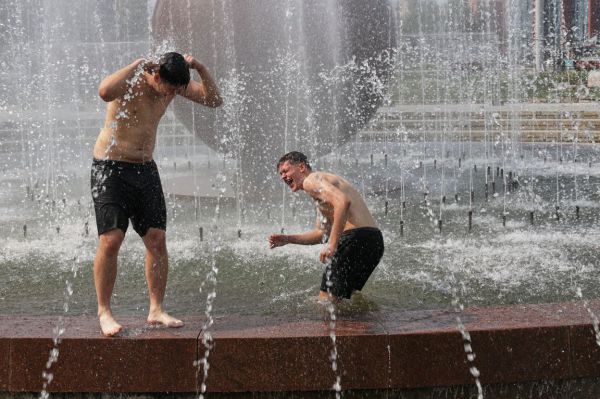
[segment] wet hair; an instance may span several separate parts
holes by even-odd
[[[174,52],[167,52],[160,59],[158,72],[161,79],[167,83],[174,86],[187,86],[190,80],[190,76],[189,65],[181,54]]]
[[[281,165],[287,161],[292,164],[297,165],[302,163],[306,166],[308,170],[312,170],[312,169],[309,163],[306,155],[300,152],[296,151],[291,151],[282,156],[279,160],[277,164],[277,170]]]

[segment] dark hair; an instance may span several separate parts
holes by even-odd
[[[159,63],[159,75],[165,82],[174,86],[187,86],[190,80],[190,75],[189,66],[181,54],[174,52],[168,52],[161,57]]]
[[[302,163],[305,164],[308,170],[312,170],[306,155],[300,152],[296,151],[291,151],[284,155],[280,158],[277,164],[277,169],[279,169],[280,165],[287,161],[292,164],[297,165]]]

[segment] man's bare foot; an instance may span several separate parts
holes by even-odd
[[[319,291],[318,300],[319,302],[323,302],[328,303],[326,302],[331,302],[334,304],[336,304],[342,301],[342,298],[337,297],[325,291],[320,290],[322,291]]]
[[[150,312],[148,317],[147,322],[152,325],[163,325],[167,327],[176,328],[182,327],[184,324],[182,321],[175,318],[163,311]]]
[[[106,311],[99,314],[99,320],[102,333],[105,336],[110,337],[115,335],[122,331],[122,326],[116,322],[112,315],[111,311]]]
[[[321,291],[323,290],[319,291],[318,300],[321,301],[329,301],[331,297],[326,291]]]

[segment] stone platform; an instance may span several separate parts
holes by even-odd
[[[590,316],[581,301],[556,304],[521,305],[501,307],[471,308],[459,313],[449,310],[415,311],[339,316],[336,329],[339,372],[343,389],[402,389],[475,384],[469,369],[473,365],[480,371],[482,384],[587,378],[600,376],[600,347],[596,342]],[[73,317],[64,319],[65,330],[58,345],[58,361],[45,370],[53,342],[53,330],[59,323],[58,317],[38,316],[0,316],[0,392],[39,392],[43,385],[42,371],[53,373],[50,392],[196,392],[197,370],[194,363],[206,350],[196,339],[204,320],[199,317],[183,317],[187,325],[180,329],[148,328],[141,316],[118,318],[126,328],[121,337],[102,338],[95,317]],[[330,390],[335,380],[329,357],[332,346],[327,316],[315,315],[313,319],[295,319],[288,317],[230,315],[216,318],[210,329],[215,344],[208,357],[209,366],[207,384],[209,392],[307,391]],[[459,315],[470,335],[475,359],[472,364],[468,362],[456,319]],[[600,301],[591,301],[589,306],[595,314],[600,314]]]

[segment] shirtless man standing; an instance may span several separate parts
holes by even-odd
[[[274,234],[268,238],[271,249],[288,243],[306,245],[328,243],[320,252],[320,262],[325,263],[331,258],[323,275],[319,296],[321,300],[344,298],[350,298],[354,290],[361,290],[383,255],[384,249],[383,237],[361,196],[353,186],[344,179],[332,173],[312,171],[306,156],[299,152],[294,151],[284,155],[277,164],[278,172],[283,180],[293,192],[302,190],[315,200],[317,207],[317,220],[315,229],[309,232],[294,235]]]
[[[98,315],[102,333],[106,336],[113,336],[121,331],[122,327],[113,317],[110,302],[117,271],[117,258],[130,219],[136,232],[141,236],[146,249],[145,271],[150,300],[148,323],[164,325],[170,327],[181,327],[183,323],[165,312],[163,306],[168,270],[168,262],[166,244],[166,207],[158,170],[153,158],[158,124],[167,107],[177,94],[190,100],[209,107],[218,107],[223,103],[217,87],[205,66],[191,56],[171,52],[163,55],[157,65],[142,58],[106,77],[101,83],[98,91],[101,98],[108,103],[105,122],[94,146],[91,182],[99,239],[97,251],[94,261],[94,276],[98,305]],[[201,83],[190,79],[190,68],[195,69],[201,78]]]

